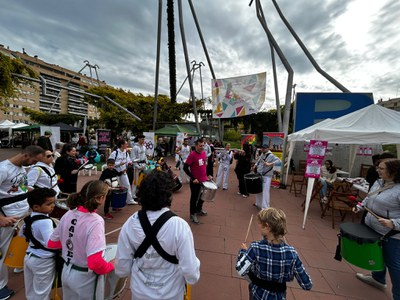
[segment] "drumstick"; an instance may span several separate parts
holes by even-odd
[[[253,218],[254,215],[252,213],[250,220],[247,231],[246,236],[244,242],[245,243],[246,243],[250,230]]]
[[[366,212],[368,212],[372,215],[377,219],[382,218],[376,214],[370,209],[368,207],[364,206],[364,209],[368,211]]]
[[[106,236],[116,232],[122,229],[122,227],[120,227],[107,233],[104,235]]]

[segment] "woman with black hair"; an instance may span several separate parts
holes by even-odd
[[[116,275],[122,278],[131,275],[130,287],[132,292],[132,299],[139,300],[164,299],[183,299],[186,283],[194,284],[199,280],[200,272],[200,262],[196,256],[194,248],[193,235],[187,222],[170,211],[174,181],[170,175],[161,171],[154,171],[143,179],[137,194],[139,203],[142,207],[140,211],[133,214],[123,225],[118,241],[115,269]]]
[[[63,145],[63,147],[61,151],[61,155],[56,161],[54,168],[56,173],[60,179],[58,185],[61,191],[65,193],[77,193],[77,183],[79,168],[80,164],[77,162],[77,158],[76,156],[77,152],[75,146],[69,143]]]

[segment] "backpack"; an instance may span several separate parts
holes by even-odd
[[[50,184],[52,187],[52,181],[53,177],[57,176],[57,175],[55,172],[52,176],[50,172],[46,167],[42,166],[34,165],[36,166],[32,166],[32,168],[39,168],[39,173],[41,169],[42,170],[50,177]]]

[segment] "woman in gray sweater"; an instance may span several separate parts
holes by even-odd
[[[367,213],[365,219],[365,224],[380,234],[388,236],[382,241],[383,257],[391,278],[393,299],[400,300],[400,207],[400,160],[396,159],[385,159],[380,162],[377,171],[380,177],[374,184],[366,198],[362,201],[363,207],[367,207],[380,217],[374,217],[371,213]],[[364,282],[380,289],[386,289],[386,268],[382,271],[375,271],[368,275],[357,273],[357,278]]]

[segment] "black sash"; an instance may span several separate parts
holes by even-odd
[[[26,199],[27,199],[27,193],[23,193],[25,194],[21,194],[14,196],[0,199],[0,211],[2,211],[3,212],[1,208],[4,206],[14,203],[22,201]]]
[[[258,278],[255,274],[250,271],[248,274],[249,277],[252,283],[258,286],[271,292],[279,292],[284,293],[286,290],[286,282],[281,283],[273,281],[266,280]]]
[[[178,264],[178,260],[176,256],[168,254],[161,246],[156,236],[159,231],[164,224],[172,217],[177,215],[169,210],[163,213],[155,222],[152,227],[149,221],[147,216],[146,211],[140,210],[138,214],[141,225],[146,236],[142,243],[138,248],[134,255],[134,258],[140,258],[144,255],[148,248],[152,245],[158,254],[163,258],[169,262],[174,264]]]

